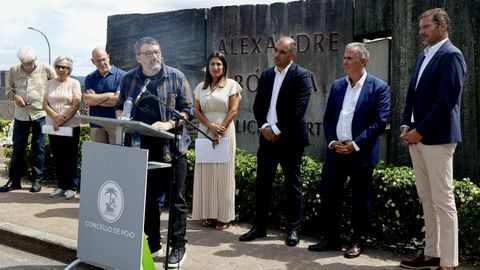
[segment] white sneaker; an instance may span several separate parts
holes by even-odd
[[[152,253],[151,254],[152,259],[154,259],[162,256],[163,254],[163,250],[161,245],[160,248],[160,249]]]
[[[65,192],[65,191],[59,188],[56,188],[49,196],[53,198],[59,197],[60,196],[64,194]]]
[[[67,190],[65,193],[66,200],[72,200],[75,196],[75,192],[72,190]]]

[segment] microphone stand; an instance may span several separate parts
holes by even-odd
[[[178,195],[176,191],[174,194],[174,188],[177,189],[176,184],[177,186],[176,175],[176,170],[178,159],[176,152],[178,151],[179,138],[178,132],[180,119],[178,116],[175,118],[174,135],[174,143],[170,150],[172,157],[172,161],[171,165],[172,169],[172,177],[169,190],[170,197],[169,198],[169,213],[167,231],[167,236],[166,253],[164,269],[166,270],[170,268],[168,268],[168,260],[170,252],[170,241],[172,232],[171,231],[175,222],[173,218],[173,205],[177,203],[178,199]],[[176,207],[176,213],[175,217],[178,218],[178,207]],[[164,105],[168,111],[173,110]],[[179,115],[186,120],[180,113]],[[179,264],[177,268],[179,270]]]
[[[154,95],[152,95],[156,100],[166,108],[169,112],[175,116],[174,139],[174,144],[171,149],[172,159],[172,181],[171,179],[169,194],[170,192],[169,211],[169,216],[167,238],[166,256],[165,265],[165,269],[168,269],[168,262],[170,241],[171,233],[171,229],[173,226],[173,224],[178,221],[173,219],[173,205],[177,203],[178,197],[177,191],[175,194],[173,188],[177,188],[176,175],[176,170],[178,159],[177,153],[179,144],[179,134],[178,134],[180,121],[183,120],[185,125],[186,124],[191,126],[211,141],[212,141],[213,143],[214,139],[204,132],[198,127],[184,117],[182,114],[175,110],[170,108],[169,106],[158,97]],[[175,217],[178,218],[178,207],[176,207],[176,213]],[[173,193],[175,198],[172,200]],[[177,269],[179,269],[179,264]]]
[[[166,103],[157,96],[150,93],[144,98],[152,97],[163,106],[165,107],[167,111],[175,116],[174,121],[175,121],[174,132],[174,143],[171,148],[172,160],[171,166],[172,170],[172,177],[169,192],[170,196],[169,207],[169,216],[167,232],[167,243],[166,248],[165,269],[169,269],[168,266],[168,261],[170,245],[171,231],[174,222],[173,217],[173,207],[174,203],[177,203],[178,197],[176,192],[174,196],[174,200],[172,200],[173,188],[176,188],[176,170],[178,159],[176,152],[178,151],[179,137],[178,133],[180,120],[183,120],[185,124],[189,125],[205,136],[208,139],[213,142],[214,140],[213,138],[196,126],[190,121],[187,119],[180,113],[174,109],[170,108]],[[179,218],[178,217],[178,212],[177,210],[175,217]]]
[[[153,98],[163,106],[165,107],[167,111],[174,115],[176,117],[175,122],[175,132],[177,132],[178,125],[180,120],[182,120],[190,126],[192,127],[207,138],[208,139],[213,142],[215,140],[205,132],[200,129],[200,128],[196,126],[190,121],[185,118],[182,114],[175,110],[171,108],[162,100],[157,96],[150,93],[148,93],[150,94],[144,98],[152,97]],[[175,135],[174,139],[178,139]]]

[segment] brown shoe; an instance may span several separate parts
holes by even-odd
[[[438,269],[438,268],[440,264],[440,258],[434,257],[436,258],[426,259],[424,255],[421,255],[412,260],[402,260],[400,264],[400,267],[402,267],[410,269]]]
[[[217,225],[216,226],[216,230],[225,230],[229,228],[230,224],[228,223],[226,223],[218,221]]]
[[[353,244],[349,246],[344,254],[344,257],[349,259],[359,257],[363,252],[363,245],[359,243],[353,243]]]
[[[201,226],[206,227],[215,227],[217,223],[217,220],[215,219],[206,219],[201,222]]]

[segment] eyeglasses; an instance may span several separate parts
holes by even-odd
[[[67,70],[71,68],[67,66],[55,65],[55,68],[61,70],[66,69]]]
[[[142,54],[149,57],[153,56],[155,54],[157,56],[158,56],[162,53],[161,52],[160,50],[155,50],[157,51],[151,51],[141,52],[138,54]]]

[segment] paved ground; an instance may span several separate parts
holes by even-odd
[[[0,244],[0,269],[5,270],[60,270],[64,268],[64,264],[60,262],[20,250],[3,245]]]
[[[385,251],[368,250],[361,257],[354,259],[344,259],[342,253],[336,252],[314,253],[307,250],[308,245],[314,243],[315,239],[303,239],[297,247],[288,247],[283,243],[285,235],[278,231],[269,231],[268,237],[258,241],[247,243],[239,242],[238,237],[249,229],[249,225],[243,224],[237,224],[224,231],[217,231],[213,229],[200,227],[197,221],[189,220],[187,236],[187,260],[181,269],[253,269],[286,269],[290,270],[297,269],[402,269],[396,266],[403,255],[393,253]],[[0,242],[24,248],[42,256],[51,257],[66,263],[73,261],[76,257],[76,245],[80,197],[76,197],[72,202],[62,198],[49,198],[48,193],[52,191],[54,187],[44,187],[40,193],[30,193],[28,190],[30,186],[28,182],[24,182],[24,189],[0,194]],[[6,182],[4,166],[0,164],[0,186]],[[165,220],[167,213],[162,213],[162,236],[166,235]],[[480,269],[480,267],[468,265],[458,268],[462,270]],[[156,269],[162,269],[164,257],[156,263]],[[129,256],[124,253],[120,256]]]

